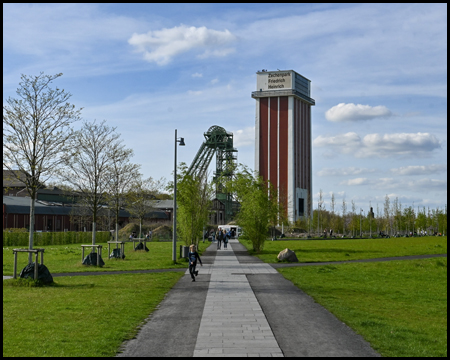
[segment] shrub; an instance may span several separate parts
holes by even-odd
[[[34,246],[56,245],[73,244],[80,244],[84,243],[88,244],[92,242],[92,232],[34,232]],[[29,232],[15,232],[3,231],[3,246],[24,247],[28,247],[29,239]],[[100,231],[96,233],[96,243],[104,243],[110,240],[110,233],[107,231]]]

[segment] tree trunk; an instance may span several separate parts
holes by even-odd
[[[92,238],[92,245],[95,245],[96,243],[96,222],[93,222]]]
[[[32,196],[30,202],[31,200],[30,207],[30,216],[29,235],[29,250],[33,249],[34,232],[35,212],[35,205],[34,196]],[[31,263],[32,261],[32,255],[31,251],[28,255],[28,262]]]

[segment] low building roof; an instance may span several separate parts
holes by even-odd
[[[49,202],[51,201],[35,200],[35,214],[44,215],[70,215],[74,207],[65,205],[61,203]],[[31,198],[29,197],[3,196],[3,203],[5,206],[6,213],[13,214],[30,214],[30,202]],[[168,219],[168,215],[164,212],[159,210],[154,210],[146,214],[146,217],[161,219]],[[121,209],[119,209],[119,217],[131,217],[128,211]],[[110,216],[113,216],[112,212]]]

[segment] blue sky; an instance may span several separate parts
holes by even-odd
[[[330,195],[334,193],[339,211],[344,197],[351,211],[351,201],[366,212],[370,203],[381,212],[386,194],[392,201],[397,197],[403,206],[445,207],[447,196],[447,4],[76,4],[3,4],[3,100],[14,95],[22,74],[31,75],[64,73],[54,84],[72,93],[71,102],[82,108],[85,120],[106,120],[118,130],[127,146],[134,150],[133,162],[141,164],[144,177],[170,179],[173,170],[174,130],[178,128],[178,136],[185,138],[186,146],[178,149],[178,160],[190,164],[204,139],[203,134],[211,125],[218,125],[233,133],[239,161],[254,169],[255,100],[250,95],[256,88],[256,70],[294,70],[311,80],[311,95],[317,103],[312,110],[313,170],[314,208],[322,189],[326,208],[330,209]]]

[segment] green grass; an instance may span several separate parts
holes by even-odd
[[[79,357],[114,356],[122,342],[133,337],[142,321],[154,310],[170,289],[184,274],[180,272],[169,272],[165,273],[137,274],[126,274],[106,276],[80,277],[56,277],[56,285],[41,287],[22,287],[12,286],[14,279],[3,281],[3,357],[35,357],[46,356],[57,357],[62,356]]]
[[[443,254],[447,253],[447,236],[441,237],[428,236],[430,237],[418,237],[378,239],[314,240],[265,241],[264,248],[259,255],[252,250],[252,245],[250,241],[241,241],[241,243],[247,247],[249,253],[256,256],[265,262],[270,263],[274,263],[278,262],[277,255],[286,248],[293,250],[300,262],[340,261],[413,255],[438,254]]]
[[[150,252],[140,251],[134,251],[131,243],[125,243],[125,259],[108,259],[108,248],[107,243],[99,243],[103,245],[102,254],[102,258],[106,265],[102,267],[81,265],[82,251],[80,244],[56,245],[41,246],[40,248],[44,248],[44,265],[49,269],[50,273],[61,273],[94,271],[98,272],[107,271],[136,270],[159,269],[182,268],[187,268],[188,264],[186,259],[177,259],[177,263],[173,265],[172,256],[172,242],[151,242],[146,244]],[[12,249],[17,247],[3,247],[3,275],[13,275],[13,271],[14,257]],[[28,263],[28,253],[19,253],[17,270],[18,274]],[[211,243],[199,243],[199,251],[200,255]],[[179,255],[179,245],[182,243],[177,243],[177,258]],[[85,249],[85,257],[90,251],[90,249]],[[111,243],[111,252],[115,245]]]
[[[314,298],[314,300],[325,307],[367,340],[375,350],[383,356],[420,357],[424,356],[447,357],[447,258],[410,260],[385,262],[329,265],[325,266],[295,267],[277,269],[280,273]]]
[[[96,277],[55,277],[56,286],[31,287],[31,282],[16,286],[14,280],[3,281],[3,356],[114,356],[121,343],[135,334],[137,327],[149,314],[184,273],[180,272],[145,274],[126,274]],[[384,356],[447,356],[447,258],[432,259],[285,268],[278,270],[286,277],[363,336]],[[447,252],[447,237],[423,237],[419,238],[397,238],[383,239],[267,241],[264,250],[257,256],[267,262],[277,262],[276,255],[286,247],[294,250],[301,262],[334,261],[423,254],[439,254]],[[172,242],[160,243],[155,242],[147,245],[151,252],[133,251],[131,243],[126,243],[125,260],[113,259],[109,261],[105,249],[102,256],[106,264],[103,268],[81,265],[81,248],[78,244],[45,246],[44,263],[52,273],[151,269],[164,268],[187,268],[187,262],[179,259],[177,264],[172,263]],[[3,275],[13,275],[13,256],[11,248],[3,248]],[[27,264],[27,255],[19,254],[19,271]],[[200,254],[210,243],[200,243]],[[240,241],[250,249],[251,243]]]

